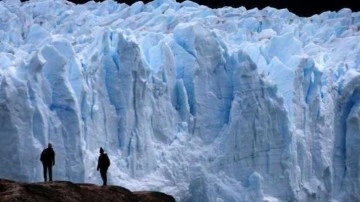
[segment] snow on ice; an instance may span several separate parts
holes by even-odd
[[[326,12],[306,18],[299,17],[285,9],[280,10],[268,7],[261,10],[229,7],[213,9],[188,1],[179,4],[173,0],[156,0],[146,4],[139,2],[129,5],[108,0],[101,3],[89,2],[80,6],[63,0],[33,0],[23,3],[17,0],[0,1],[0,149],[0,177],[24,181],[42,181],[42,170],[39,158],[40,151],[51,141],[56,152],[54,180],[70,180],[76,182],[100,183],[100,178],[95,169],[99,146],[104,147],[112,161],[109,173],[109,183],[125,186],[133,190],[157,190],[173,195],[179,201],[223,202],[258,201],[360,201],[360,195],[360,13],[345,9],[335,12]]]

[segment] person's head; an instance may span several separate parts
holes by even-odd
[[[52,148],[52,144],[50,143],[48,143],[48,148]]]
[[[102,155],[104,152],[104,151],[102,147],[100,147],[100,151],[99,151]]]

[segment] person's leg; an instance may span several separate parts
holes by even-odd
[[[104,184],[106,187],[107,183],[107,170],[105,170],[104,173]]]
[[[47,180],[47,168],[45,164],[43,164],[43,172],[44,182],[48,181]]]
[[[100,172],[103,183],[104,186],[107,185],[107,181],[106,170],[104,170],[100,169]]]
[[[52,166],[50,165],[48,166],[49,172],[49,181],[52,181]]]

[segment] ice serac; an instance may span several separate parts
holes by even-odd
[[[232,79],[233,78],[234,93],[231,107],[229,128],[226,137],[221,146],[224,148],[224,159],[221,163],[226,171],[232,171],[235,178],[240,179],[244,182],[250,181],[244,185],[246,187],[252,185],[251,180],[255,176],[261,176],[257,178],[263,178],[262,183],[262,188],[264,193],[277,193],[275,197],[291,199],[295,197],[290,186],[291,180],[292,154],[291,147],[291,142],[292,136],[289,122],[284,105],[283,100],[277,96],[277,90],[275,86],[269,83],[262,77],[258,74],[256,64],[244,53],[240,51],[234,53],[228,65],[233,69]],[[276,187],[266,182],[272,182],[277,185]]]
[[[347,76],[353,79],[344,81],[340,90],[340,96],[337,101],[336,106],[338,110],[336,114],[336,120],[334,150],[334,164],[333,168],[334,174],[334,183],[333,188],[335,193],[339,194],[343,198],[356,201],[358,198],[354,191],[357,191],[359,187],[359,152],[359,138],[358,134],[359,126],[359,85],[358,83],[360,78],[358,72],[349,72]]]
[[[186,88],[189,93],[190,111],[196,118],[196,122],[194,130],[194,134],[199,135],[206,142],[210,142],[214,140],[224,125],[228,122],[230,105],[232,98],[232,87],[229,74],[230,68],[226,69],[225,63],[226,53],[216,37],[214,33],[198,24],[183,24],[177,26],[174,31],[174,38],[176,42],[187,53],[189,58],[193,58],[191,66],[179,64],[177,66],[183,75],[183,79],[186,83]],[[186,74],[189,70],[190,72]]]
[[[83,164],[81,140],[82,138],[79,105],[72,87],[69,81],[69,76],[67,75],[66,60],[58,51],[54,46],[45,46],[40,52],[46,62],[43,67],[43,72],[50,89],[51,99],[48,108],[54,112],[62,125],[61,132],[63,139],[63,144],[65,151],[65,167],[67,167],[66,172],[67,177],[76,181],[83,181],[84,177],[84,164]]]
[[[11,76],[4,76],[1,81],[1,125],[1,130],[0,137],[2,138],[1,145],[2,149],[9,152],[8,154],[1,157],[2,162],[1,171],[2,175],[9,176],[21,180],[30,180],[36,172],[34,168],[38,167],[35,162],[31,161],[36,157],[36,142],[33,141],[32,133],[28,133],[31,131],[32,120],[31,122],[33,112],[28,99],[29,95],[27,89],[26,84]],[[27,166],[33,166],[31,169],[27,168]],[[17,173],[13,171],[17,169]]]
[[[345,9],[335,12],[326,12],[306,18],[299,17],[284,9],[265,8],[248,10],[244,7],[211,9],[190,1],[158,0],[147,3],[139,2],[129,5],[109,0],[99,3],[94,2],[78,5],[62,0],[33,0],[22,3],[18,1],[0,1],[0,143],[1,153],[0,177],[30,182],[43,180],[39,154],[49,141],[57,152],[53,179],[79,182],[102,183],[96,167],[99,146],[103,147],[110,157],[109,183],[124,186],[132,190],[156,190],[175,196],[177,201],[232,202],[249,201],[360,201],[359,161],[360,141],[359,135],[360,109],[360,43],[360,13]]]

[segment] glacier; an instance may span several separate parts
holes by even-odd
[[[268,7],[260,10],[228,7],[212,9],[190,1],[179,3],[174,0],[155,0],[146,4],[140,1],[130,5],[109,0],[100,3],[90,2],[80,5],[62,0],[31,0],[23,3],[18,0],[2,0],[0,4],[0,150],[0,178],[31,182],[43,180],[39,154],[48,142],[52,142],[56,155],[56,164],[53,171],[55,180],[66,180],[100,184],[101,180],[96,168],[99,147],[103,147],[110,157],[112,163],[108,173],[109,183],[123,186],[133,190],[154,190],[173,195],[177,201],[209,202],[286,201],[360,201],[360,38],[360,13],[347,8],[336,11],[328,11],[308,17],[300,17],[287,10]]]

